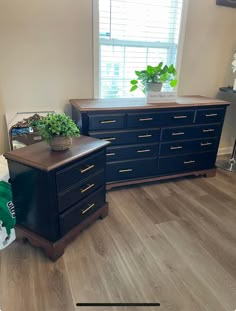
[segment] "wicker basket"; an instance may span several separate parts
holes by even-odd
[[[72,139],[71,137],[61,136],[56,136],[51,140],[49,144],[50,144],[52,150],[55,151],[63,151],[69,149],[71,144],[72,144]]]

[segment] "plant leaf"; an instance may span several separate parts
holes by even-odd
[[[135,91],[138,87],[137,85],[133,85],[130,90],[130,92],[131,92]]]
[[[176,87],[178,83],[178,80],[176,79],[170,81],[170,86],[172,87]]]
[[[131,80],[130,82],[132,85],[136,85],[138,82],[138,81],[134,79],[135,80]]]

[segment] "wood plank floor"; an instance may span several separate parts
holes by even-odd
[[[55,263],[50,262],[41,252],[27,244],[20,244],[16,242],[0,253],[0,311],[70,311],[81,310],[92,311],[100,310],[141,311],[145,310],[180,311],[232,311],[236,309],[236,174],[218,170],[216,178],[189,178],[113,190],[108,193],[108,200],[110,204],[110,216],[103,220],[99,220],[82,232],[80,236],[68,246],[64,256]],[[161,302],[161,308],[81,308],[75,307],[76,302]]]

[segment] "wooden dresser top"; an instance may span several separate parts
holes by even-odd
[[[222,105],[229,105],[230,103],[222,100],[209,98],[201,96],[185,96],[176,98],[178,99],[174,102],[168,103],[157,103],[147,104],[145,98],[133,98],[111,99],[71,99],[70,102],[71,104],[82,112],[91,111],[108,110],[106,111],[112,110],[116,110],[149,109],[158,109],[171,108],[190,107],[194,107]]]
[[[5,158],[11,160],[19,162],[26,165],[40,169],[45,171],[49,171],[59,167],[68,163],[74,160],[79,159],[94,151],[98,150],[108,145],[109,142],[85,136],[80,136],[80,137],[72,139],[72,144],[69,150],[61,151],[52,151],[49,145],[44,142],[40,142],[23,148],[8,152],[4,154]]]

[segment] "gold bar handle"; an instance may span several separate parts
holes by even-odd
[[[149,149],[144,149],[142,150],[137,150],[137,153],[144,153],[152,151]]]
[[[171,136],[177,136],[186,134],[183,132],[175,132],[171,134],[173,135]]]
[[[217,113],[213,113],[211,114],[205,114],[206,117],[214,117],[219,115]]]
[[[172,146],[171,145],[170,150],[174,150],[183,149],[183,147],[181,146],[175,146],[177,147]]]
[[[151,117],[149,118],[140,118],[139,120],[140,122],[145,121],[152,121],[154,119]]]
[[[88,166],[88,167],[84,169],[80,169],[80,171],[82,174],[86,172],[95,167],[95,165],[92,165]]]
[[[84,214],[90,210],[91,208],[95,207],[95,203],[91,204],[86,208],[87,209],[81,210],[82,214]]]
[[[138,138],[145,138],[152,137],[152,135],[151,134],[147,134],[145,135],[139,135]]]
[[[213,144],[214,143],[207,142],[206,143],[202,143],[199,145],[204,146],[208,146]]]
[[[212,129],[203,129],[204,134],[205,133],[210,132],[214,132],[216,130]]]
[[[95,186],[95,184],[89,184],[86,188],[82,189],[80,189],[80,192],[83,193],[87,191]]]
[[[114,137],[109,137],[107,138],[103,138],[104,140],[113,141],[117,139]]]
[[[123,169],[119,170],[119,173],[124,173],[133,171],[133,169]]]
[[[103,120],[105,121],[100,121],[101,124],[104,124],[115,123],[118,121],[116,120]]]
[[[114,153],[107,153],[106,156],[114,156],[116,154]]]
[[[197,161],[191,160],[189,161],[184,161],[184,164],[192,164],[196,162]]]
[[[188,117],[189,116],[183,115],[181,116],[174,116],[174,119],[184,119]]]

